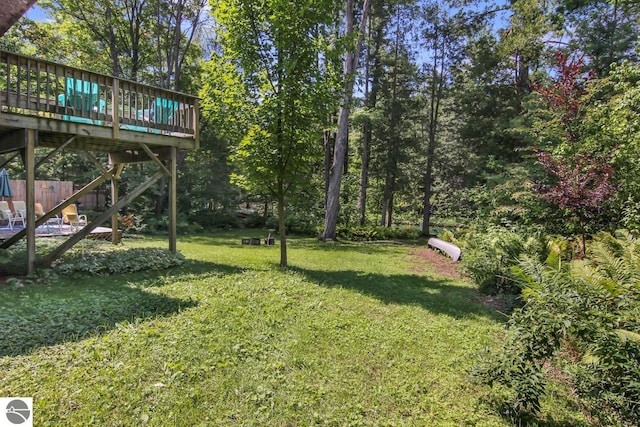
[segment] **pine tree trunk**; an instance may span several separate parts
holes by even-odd
[[[339,111],[338,126],[334,151],[334,157],[329,175],[329,181],[323,238],[324,241],[336,239],[336,230],[340,204],[339,198],[347,148],[348,127],[350,112],[350,106],[353,95],[354,81],[353,77],[357,68],[358,59],[361,54],[365,28],[370,8],[370,0],[364,0],[359,32],[360,32],[354,53],[346,52],[344,62],[344,74],[345,84]],[[346,13],[346,34],[352,34],[354,21],[354,0],[347,0]]]

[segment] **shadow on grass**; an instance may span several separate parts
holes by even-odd
[[[183,265],[160,271],[156,274],[152,274],[148,271],[143,271],[127,274],[126,278],[128,282],[143,282],[145,287],[158,286],[162,286],[166,284],[168,280],[175,281],[181,280],[181,276],[187,276],[191,277],[196,276],[211,276],[220,277],[233,274],[238,274],[247,270],[233,265],[187,259]]]
[[[182,276],[221,276],[239,273],[242,269],[227,265],[197,261],[188,261],[184,266],[163,271],[149,271],[104,277],[75,276],[50,285],[28,285],[22,288],[0,286],[0,357],[25,354],[38,348],[86,338],[112,329],[119,323],[172,315],[199,304],[193,299],[180,299],[150,292],[144,289],[163,285],[170,281],[180,281]],[[136,281],[142,285],[136,287]]]
[[[4,286],[0,288],[0,297],[2,301],[0,308],[0,357],[26,354],[38,348],[86,338],[91,335],[111,330],[119,323],[176,314],[185,309],[198,305],[195,300],[174,298],[126,285],[131,276],[92,278],[88,277],[45,286],[39,285],[28,285],[23,288]]]
[[[456,285],[451,281],[444,279],[434,279],[424,276],[404,274],[396,275],[369,274],[356,271],[322,271],[299,268],[290,269],[304,275],[311,281],[321,286],[350,289],[375,298],[387,304],[394,304],[417,305],[434,313],[446,314],[456,318],[462,318],[471,315],[485,316],[497,320],[502,320],[498,313],[482,305],[478,300],[479,294],[475,289]]]

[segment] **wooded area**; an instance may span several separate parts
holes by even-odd
[[[39,3],[52,19],[41,23],[24,18],[0,40],[3,48],[185,92],[200,91],[203,107],[203,149],[180,160],[181,187],[178,209],[189,213],[185,220],[206,227],[235,225],[234,212],[248,202],[275,207],[257,221],[285,231],[321,233],[324,239],[338,238],[344,227],[414,225],[429,235],[431,225],[462,225],[481,217],[495,224],[537,224],[566,236],[633,225],[637,196],[632,142],[618,139],[635,131],[630,120],[614,120],[604,111],[633,111],[620,94],[620,84],[632,86],[637,67],[637,5],[624,2],[549,3],[530,0],[497,4],[470,1],[458,6],[442,1],[346,2],[318,1],[293,7],[286,2],[261,3],[224,1],[182,0],[177,2],[116,0],[98,4],[90,0],[59,0]],[[575,177],[607,153],[612,191],[590,208],[575,201],[565,204],[542,191],[556,182],[549,161],[570,162]],[[159,221],[166,210],[166,181],[131,210],[151,224]],[[71,153],[37,178],[66,179],[65,168],[92,173],[86,161]],[[124,187],[144,175],[144,165],[120,179]],[[547,165],[539,159],[550,155]]]
[[[582,324],[588,301],[600,301],[605,312],[587,343],[579,328],[563,327],[566,342],[552,335],[561,327],[531,313],[523,309],[513,323],[546,324],[551,338],[542,344],[533,334],[510,341],[509,358],[488,382],[508,382],[515,395],[512,411],[535,413],[544,386],[527,378],[539,378],[546,360],[569,343],[569,352],[597,357],[598,361],[625,359],[625,371],[640,375],[637,353],[640,339],[636,307],[608,306],[602,293],[597,298],[575,283],[596,280],[584,272],[622,256],[621,247],[635,248],[640,221],[640,66],[638,54],[640,4],[630,0],[523,0],[494,2],[430,0],[310,0],[305,2],[240,0],[47,0],[38,3],[51,19],[44,21],[20,20],[0,41],[0,48],[186,93],[199,93],[202,122],[200,150],[179,157],[178,209],[183,231],[253,226],[279,230],[280,265],[288,265],[287,232],[317,235],[323,240],[434,235],[462,246],[465,269],[485,293],[521,295],[532,306],[561,301],[565,291],[584,297],[581,307],[571,298],[558,312],[571,313],[570,324]],[[621,379],[602,363],[585,363],[576,374],[593,412],[637,420],[639,387]],[[166,227],[167,183],[165,179],[130,206],[127,211],[150,230]],[[39,169],[37,179],[92,180],[92,162],[72,151]],[[588,282],[609,295],[637,298],[636,270],[622,278]],[[125,190],[144,180],[149,171],[141,163],[123,173],[118,184]],[[247,218],[239,218],[236,211],[247,206],[260,206]],[[599,401],[589,394],[605,390],[618,397]],[[526,373],[511,377],[508,363]],[[600,383],[591,382],[599,375],[608,379]]]

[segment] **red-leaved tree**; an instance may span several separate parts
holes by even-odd
[[[545,200],[558,207],[569,210],[575,216],[581,234],[583,255],[586,251],[586,236],[587,224],[602,214],[617,189],[611,181],[613,171],[609,161],[609,156],[591,156],[584,154],[575,154],[570,159],[554,158],[551,154],[536,150],[537,158],[546,171],[556,181],[550,186],[539,186],[537,190]]]
[[[554,133],[561,138],[563,144],[570,146],[571,150],[561,150],[568,154],[556,156],[538,149],[534,150],[540,163],[551,180],[549,185],[538,186],[536,190],[546,200],[553,205],[571,212],[578,225],[582,240],[582,250],[584,255],[586,248],[587,226],[601,215],[617,190],[612,183],[612,167],[610,163],[610,155],[591,155],[579,153],[578,146],[582,139],[580,128],[584,110],[583,97],[588,83],[592,76],[583,72],[583,60],[570,60],[566,54],[559,52],[555,56],[558,74],[553,84],[547,87],[534,86],[534,90],[540,95],[553,119],[541,124],[547,133]]]

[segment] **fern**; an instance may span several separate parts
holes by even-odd
[[[545,264],[538,262],[534,256],[521,256],[519,264],[511,268],[511,275],[522,288],[523,307],[515,311],[509,322],[509,330],[502,348],[494,355],[493,364],[486,364],[478,377],[488,384],[496,383],[506,387],[510,393],[509,404],[520,416],[527,412],[538,413],[540,400],[544,394],[544,367],[571,353],[572,359],[555,365],[560,369],[565,366],[565,372],[583,403],[605,424],[635,425],[640,416],[640,357],[640,240],[623,230],[615,235],[603,234],[596,237],[585,260],[572,262],[566,269],[552,253]]]

